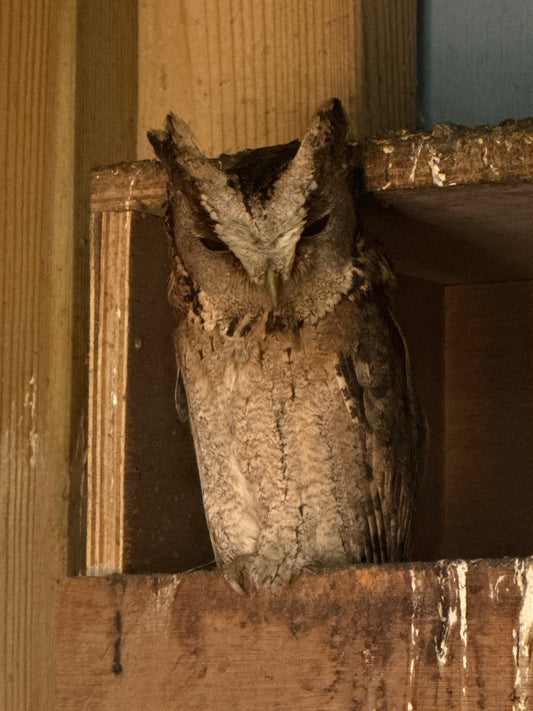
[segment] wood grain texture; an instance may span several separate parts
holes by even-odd
[[[361,165],[367,190],[373,193],[387,193],[395,190],[427,187],[448,188],[460,185],[496,183],[513,180],[530,182],[533,178],[533,118],[517,121],[508,121],[499,126],[491,126],[469,129],[451,124],[439,124],[432,133],[399,131],[383,139],[366,139],[361,142]],[[101,169],[93,173],[91,201],[93,210],[124,209],[137,209],[160,212],[166,197],[166,176],[159,161],[145,160]],[[294,136],[301,137],[305,123]]]
[[[498,182],[515,178],[532,180],[533,176],[533,118],[515,121],[509,120],[498,126],[481,126],[471,129],[449,123],[437,124],[431,133],[417,132],[400,132],[390,137],[366,141],[363,147],[366,184],[369,190],[378,191],[394,188],[404,188],[428,186],[442,187],[483,182]]]
[[[125,442],[128,335],[130,303],[130,243],[132,212],[108,212],[94,218],[91,240],[91,330],[89,417],[87,496],[87,574],[100,575],[123,569]]]
[[[173,110],[190,124],[207,155],[285,142],[301,135],[317,106],[334,95],[343,101],[352,119],[354,132],[359,136],[381,133],[389,129],[414,126],[415,115],[416,3],[412,0],[367,2],[363,0],[292,0],[288,2],[239,0],[214,0],[210,2],[190,0],[169,3],[141,0],[139,4],[139,92],[138,157],[152,156],[145,131],[160,126],[166,111]]]
[[[531,224],[533,199],[533,181],[510,181],[459,185],[446,188],[422,187],[415,189],[393,189],[367,197],[362,204],[368,229],[381,241],[399,272],[444,284],[533,280],[533,245]]]
[[[185,709],[232,711],[255,709],[303,710],[330,709],[404,709],[412,711],[474,709],[518,711],[526,708],[533,692],[530,671],[533,569],[531,558],[505,561],[443,561],[429,565],[361,566],[322,576],[305,576],[282,595],[237,595],[217,573],[179,576],[125,577],[67,580],[62,583],[58,622],[58,711],[75,711],[86,706],[98,710]]]
[[[2,118],[2,149],[0,153],[0,372],[0,522],[0,708],[7,711],[54,710],[54,650],[57,580],[66,572],[66,498],[68,489],[71,323],[73,173],[72,169],[75,23],[75,3],[38,0],[30,4],[8,1],[0,3],[0,110]]]
[[[74,290],[73,387],[71,411],[72,432],[71,445],[71,485],[69,501],[69,574],[76,574],[85,568],[86,534],[86,497],[88,370],[87,365],[89,350],[89,267],[90,173],[96,166],[135,158],[137,120],[137,0],[124,0],[112,4],[104,0],[77,0],[76,37],[75,143],[73,152],[75,189]]]
[[[533,282],[454,286],[446,290],[446,466],[444,555],[456,555],[458,551],[468,556],[529,554],[533,546],[533,520],[530,513],[533,488],[531,476],[531,434],[533,427]]]

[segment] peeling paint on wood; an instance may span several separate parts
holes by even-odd
[[[521,711],[527,709],[532,692],[531,660],[533,621],[533,558],[493,561],[441,561],[434,564],[359,566],[329,574],[303,576],[290,590],[273,597],[260,592],[248,597],[236,594],[218,573],[73,579],[62,582],[58,623],[58,710],[82,709],[87,702],[95,709],[214,709],[218,711],[257,708],[296,709],[369,709],[419,711],[430,709],[473,709]]]

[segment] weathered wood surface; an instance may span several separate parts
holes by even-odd
[[[430,133],[401,131],[381,139],[369,139],[362,142],[362,164],[366,187],[371,192],[376,192],[432,186],[441,187],[488,182],[495,183],[511,179],[533,180],[533,118],[519,121],[509,121],[499,126],[470,129],[449,124],[440,124]],[[100,169],[93,173],[91,202],[93,211],[114,210],[141,210],[162,215],[166,198],[166,176],[159,161],[144,160]]]
[[[370,190],[379,191],[394,188],[403,188],[429,186],[443,187],[481,182],[498,182],[512,178],[533,179],[533,118],[515,121],[509,120],[497,126],[480,126],[472,129],[448,123],[437,124],[431,133],[419,132],[400,132],[390,137],[366,141],[363,147],[365,155],[364,164],[367,185]]]
[[[439,562],[434,565],[357,567],[321,576],[304,576],[288,591],[278,596],[236,594],[217,573],[170,576],[67,579],[61,585],[57,633],[58,654],[57,675],[58,711],[97,710],[191,709],[244,710],[254,709],[305,710],[328,709],[434,711],[465,709],[516,711],[528,708],[533,698],[532,650],[533,618],[533,560]]]
[[[233,152],[244,148],[286,142],[301,135],[317,106],[332,96],[338,96],[349,110],[356,136],[381,135],[389,129],[414,128],[416,80],[416,0],[312,0],[255,1],[245,0],[212,0],[202,3],[195,0],[142,0],[139,4],[139,64],[138,157],[153,155],[145,131],[160,126],[165,114],[170,108],[188,121],[207,153]]]

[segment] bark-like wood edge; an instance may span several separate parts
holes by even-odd
[[[362,165],[366,187],[370,192],[380,192],[394,188],[399,189],[433,186],[440,187],[487,182],[499,182],[510,179],[533,180],[533,118],[527,119],[506,121],[498,126],[480,126],[472,129],[448,123],[437,124],[431,133],[399,131],[382,138],[370,138],[361,143],[357,152]],[[96,169],[93,173],[91,206],[93,211],[115,211],[134,210],[163,215],[166,198],[166,176],[160,161],[144,160]]]

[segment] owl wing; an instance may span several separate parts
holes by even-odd
[[[185,424],[189,419],[188,405],[184,382],[180,369],[178,367],[176,378],[174,396],[175,406],[179,421]]]
[[[386,284],[383,279],[376,279],[357,286],[349,296],[353,303],[354,337],[352,346],[338,354],[336,369],[338,381],[349,413],[360,436],[368,489],[363,495],[367,526],[365,545],[365,556],[369,562],[395,561],[406,559],[408,552],[410,527],[416,491],[424,463],[426,430],[424,417],[411,385],[408,354],[401,332],[390,310]],[[383,262],[380,267],[383,271],[387,265]],[[374,253],[373,259],[379,258],[379,253]]]

